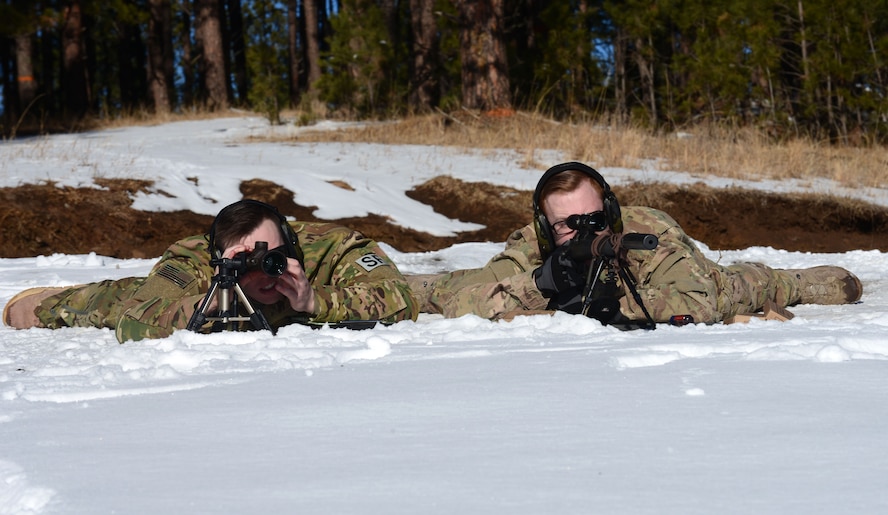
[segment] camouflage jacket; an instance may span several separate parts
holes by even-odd
[[[273,329],[295,322],[321,323],[354,320],[376,320],[391,322],[417,318],[418,309],[406,281],[395,265],[377,244],[360,233],[335,224],[291,222],[303,251],[305,271],[315,293],[317,314],[295,313],[285,299],[271,306],[256,305]],[[166,337],[176,329],[186,328],[208,291],[216,271],[209,265],[208,242],[206,236],[193,236],[176,242],[167,249],[148,275],[122,303],[114,327],[119,341]],[[251,325],[242,323],[248,330]]]
[[[754,282],[763,285],[767,282],[767,268],[759,265],[724,267],[707,259],[674,219],[664,212],[649,207],[623,207],[624,233],[649,233],[658,237],[660,245],[654,250],[628,250],[628,270],[637,280],[637,290],[655,322],[667,322],[672,315],[689,314],[698,322],[714,323],[738,313],[754,312],[762,307],[764,287],[757,291]],[[436,280],[424,310],[453,317],[471,313],[491,319],[530,310],[545,310],[550,302],[536,287],[532,272],[543,263],[533,225],[528,225],[512,233],[507,240],[504,251],[496,255],[482,268],[451,272]],[[623,284],[619,284],[621,292],[619,310],[631,320],[643,321],[645,316]],[[754,277],[747,281],[746,272],[752,273]]]

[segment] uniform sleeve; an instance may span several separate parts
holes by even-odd
[[[628,207],[623,210],[625,232],[652,233],[659,237],[659,246],[652,251],[640,250],[629,251],[630,270],[638,281],[637,290],[645,305],[655,322],[666,323],[672,315],[692,315],[697,323],[713,323],[721,320],[718,307],[717,266],[707,259],[674,219],[665,213],[654,209]],[[622,313],[633,320],[644,320],[644,314],[626,290],[620,301]]]
[[[416,320],[419,309],[406,280],[396,266],[375,241],[363,237],[360,233],[352,231],[336,248],[330,251],[313,276],[312,285],[315,292],[316,312],[311,318],[312,322],[337,322],[353,320],[380,320],[386,322],[395,322],[403,320]]]
[[[171,335],[174,330],[186,328],[192,315],[208,290],[213,273],[208,263],[203,237],[194,237],[176,243],[167,250],[145,280],[124,304],[120,317],[117,321],[115,334],[119,342],[136,341],[147,338],[163,338]]]
[[[450,273],[435,281],[430,300],[431,308],[447,317],[456,317],[471,313],[489,319],[496,319],[507,313],[518,310],[544,310],[548,302],[539,291],[532,276],[532,271],[542,264],[535,235],[532,226],[527,226],[511,234],[506,243],[504,251],[496,255],[482,268],[461,270]]]

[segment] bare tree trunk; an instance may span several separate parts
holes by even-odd
[[[804,15],[804,9],[802,0],[799,0],[797,4],[798,6],[798,11],[800,30],[800,47],[803,72],[806,81],[809,77],[809,65],[807,51],[808,47],[806,33],[806,29]]]
[[[504,109],[511,108],[511,96],[505,45],[502,36],[503,12],[503,0],[454,0],[458,11],[459,25],[460,53],[462,61],[462,68],[461,72],[463,104],[468,108],[485,110]]]
[[[391,48],[396,49],[399,43],[398,24],[398,0],[376,0],[382,12],[388,36],[388,44]]]
[[[227,0],[231,52],[233,60],[232,62],[233,72],[237,90],[238,99],[241,104],[246,104],[249,87],[246,60],[246,49],[241,0]]]
[[[166,78],[167,88],[167,97],[170,102],[170,108],[173,109],[176,102],[176,93],[174,84],[175,70],[176,65],[175,61],[173,37],[173,10],[171,0],[164,0],[167,4],[167,12],[164,16],[166,22],[163,28],[162,40],[164,43],[163,53],[164,73]]]
[[[184,82],[183,87],[182,101],[183,105],[190,108],[194,106],[195,75],[193,63],[193,50],[191,36],[192,19],[193,11],[191,7],[190,0],[181,0],[182,11],[180,17],[182,30],[179,38],[183,57],[181,61],[181,65]]]
[[[308,86],[309,92],[313,95],[315,91],[315,83],[321,78],[320,57],[320,46],[318,20],[318,5],[316,0],[303,0],[303,14],[305,19],[306,29],[306,41],[308,68]]]
[[[154,107],[155,112],[164,114],[171,112],[171,104],[169,94],[170,86],[167,75],[166,48],[170,46],[170,42],[164,39],[169,34],[170,16],[170,5],[169,0],[149,0],[150,14],[148,28],[148,69],[149,91]]]
[[[643,50],[646,46],[642,40],[638,38],[635,45],[634,57],[639,71],[641,84],[642,93],[649,109],[649,122],[652,127],[656,127],[658,118],[654,79],[654,63],[643,55]],[[653,48],[649,44],[647,48]],[[648,43],[651,43],[650,37]]]
[[[437,29],[433,12],[434,0],[410,0],[411,24],[413,36],[413,74],[411,81],[413,87],[409,97],[409,103],[411,108],[418,112],[429,111],[437,102],[437,77],[435,73],[437,54]]]
[[[207,94],[207,107],[212,110],[227,109],[229,104],[225,66],[220,17],[219,0],[196,0],[195,7],[197,19],[195,35],[200,47],[201,62],[203,67],[203,79]]]
[[[613,44],[614,68],[615,115],[620,123],[625,123],[628,121],[627,88],[626,68],[627,40],[623,30],[617,27],[615,31]]]
[[[32,34],[20,34],[15,36],[15,51],[16,73],[18,96],[21,107],[21,114],[26,111],[36,97],[38,86],[34,76],[33,63],[33,54],[34,50],[33,45]]]
[[[301,92],[299,83],[300,77],[299,71],[300,61],[300,50],[297,43],[299,34],[298,12],[298,0],[287,0],[287,7],[288,45],[289,95],[291,108],[297,106],[299,102]]]
[[[64,23],[62,33],[63,90],[66,101],[65,105],[67,112],[76,117],[84,116],[89,108],[89,94],[83,37],[83,25],[81,5],[80,0],[69,0],[64,9]]]
[[[143,103],[148,89],[147,79],[151,78],[146,73],[150,65],[143,59],[147,54],[138,24],[122,21],[118,23],[117,50],[118,71],[117,76],[120,92],[120,107],[126,111],[132,110]],[[100,76],[96,75],[99,83],[113,81],[113,75],[106,73],[104,80]]]

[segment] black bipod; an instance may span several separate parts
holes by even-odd
[[[231,323],[249,321],[255,329],[274,331],[260,311],[254,308],[238,283],[236,269],[228,265],[230,260],[224,259],[211,260],[211,265],[219,267],[219,273],[213,277],[209,290],[187,325],[187,329],[198,333],[206,323],[213,322],[211,332],[223,331]],[[208,316],[207,312],[212,300],[218,293],[217,312],[216,316]],[[241,306],[248,316],[238,315]],[[232,290],[235,295],[232,299]]]
[[[597,257],[590,268],[582,298],[583,307],[581,313],[585,316],[599,320],[602,324],[615,326],[621,329],[639,329],[654,330],[656,325],[643,302],[637,290],[637,282],[630,272],[618,264],[604,258]],[[617,275],[627,287],[635,302],[640,307],[646,318],[646,323],[631,322],[620,312],[617,297],[617,288],[616,281]],[[602,282],[601,278],[603,271],[605,278]]]
[[[654,234],[637,233],[615,234],[603,233],[596,236],[591,229],[582,225],[584,215],[572,215],[568,220],[568,226],[579,231],[577,236],[570,242],[569,254],[571,258],[579,262],[591,261],[582,298],[582,314],[598,320],[603,324],[616,326],[622,329],[655,329],[656,325],[637,291],[637,281],[628,270],[623,267],[620,258],[622,251],[635,250],[653,250],[659,245],[658,239]],[[641,323],[631,321],[619,311],[619,291],[615,281],[619,277],[645,315],[646,322]],[[606,278],[601,282],[602,272]]]

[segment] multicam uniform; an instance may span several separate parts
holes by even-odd
[[[147,276],[104,281],[71,288],[44,300],[34,313],[47,328],[73,326],[112,328],[119,342],[169,336],[174,330],[186,328],[193,314],[205,297],[216,271],[209,264],[208,242],[206,236],[193,236],[179,241],[170,246]],[[391,322],[417,318],[418,309],[405,279],[377,243],[352,230],[334,224],[291,222],[304,254],[305,273],[315,293],[317,315],[294,312],[286,299],[269,306],[254,306],[262,312],[271,327],[276,328],[295,322],[323,323],[350,320],[376,320]],[[250,328],[250,324],[241,324],[244,329]]]
[[[781,308],[799,301],[799,284],[794,276],[754,262],[724,266],[708,260],[674,220],[664,212],[648,207],[622,207],[624,233],[650,233],[660,238],[656,250],[628,250],[628,269],[636,279],[638,292],[655,322],[668,322],[671,315],[691,315],[698,323],[716,323],[735,315],[759,312],[769,298]],[[494,257],[482,268],[456,271],[439,276],[425,288],[430,293],[422,308],[424,312],[439,313],[451,318],[470,313],[493,320],[522,311],[547,309],[549,302],[536,287],[532,272],[543,263],[533,225],[529,225],[510,234],[504,251]],[[642,322],[646,319],[625,286],[621,284],[620,312],[631,320]]]

